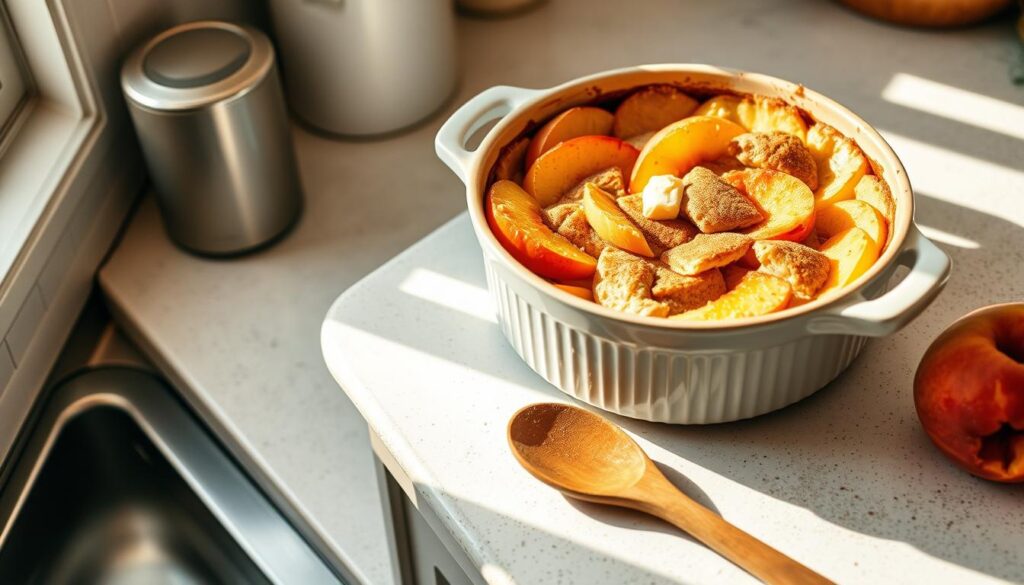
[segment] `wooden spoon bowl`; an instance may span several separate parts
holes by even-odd
[[[635,485],[644,475],[647,457],[637,444],[618,427],[606,420],[587,411],[558,404],[535,404],[521,410],[510,420],[508,432],[514,455],[539,479],[557,489],[574,491],[578,496],[591,495],[595,496],[615,494]],[[565,461],[573,461],[574,465],[566,465]]]

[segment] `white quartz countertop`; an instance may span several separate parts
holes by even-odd
[[[333,306],[323,326],[323,349],[329,367],[397,464],[420,509],[428,505],[487,583],[746,583],[754,579],[670,526],[640,514],[571,501],[533,478],[517,464],[507,445],[505,425],[515,411],[537,401],[572,401],[521,363],[498,329],[469,218],[464,214],[347,291]],[[1020,555],[1024,547],[1024,492],[1021,487],[984,482],[961,471],[940,456],[918,425],[911,393],[911,378],[919,356],[940,327],[970,306],[1021,296],[1021,281],[992,292],[982,284],[955,275],[942,299],[901,333],[870,343],[846,373],[812,397],[780,411],[751,420],[711,426],[671,426],[606,415],[629,432],[676,485],[735,524],[839,583],[983,583],[1024,580]],[[999,233],[1017,246],[1024,246],[1024,229]],[[1009,270],[1013,261],[1006,259],[993,268]]]
[[[100,276],[103,289],[142,343],[257,474],[292,502],[326,544],[367,584],[392,581],[364,421],[323,365],[318,336],[323,316],[337,294],[464,208],[462,186],[433,155],[432,136],[453,107],[493,84],[547,87],[582,74],[641,63],[702,62],[763,72],[797,81],[836,98],[881,129],[903,159],[918,193],[918,220],[954,258],[953,277],[940,300],[906,331],[870,345],[843,379],[800,405],[755,421],[708,428],[661,427],[622,420],[658,461],[690,478],[685,484],[743,527],[832,576],[867,582],[883,574],[891,581],[1024,579],[1024,569],[1010,551],[1023,547],[1021,517],[1022,491],[975,480],[951,468],[927,443],[913,416],[909,376],[928,341],[951,319],[981,304],[1024,298],[1024,170],[1023,89],[1009,83],[1008,69],[1017,49],[1009,21],[945,33],[912,31],[871,22],[825,0],[686,2],[659,0],[629,3],[552,0],[531,11],[509,19],[459,19],[462,85],[445,111],[408,133],[372,141],[336,141],[297,128],[294,135],[307,199],[304,215],[292,234],[268,250],[223,262],[189,256],[169,243],[151,200],[143,204]],[[710,553],[650,520],[569,503],[515,468],[504,444],[503,423],[515,408],[530,401],[560,397],[516,359],[491,322],[473,241],[465,225],[455,224],[432,244],[454,254],[450,259],[421,248],[348,297],[352,303],[380,290],[364,320],[349,324],[369,346],[416,358],[424,373],[377,360],[359,370],[360,388],[345,388],[389,445],[406,444],[401,462],[448,525],[493,582],[671,582],[728,581],[744,577]],[[418,267],[463,285],[474,316],[399,292],[398,284]]]

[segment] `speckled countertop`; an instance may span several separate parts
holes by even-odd
[[[978,481],[954,469],[932,449],[916,424],[910,394],[911,373],[927,342],[957,315],[982,304],[1024,298],[1024,168],[1024,89],[1009,84],[1008,68],[1017,50],[1010,20],[950,33],[912,31],[873,23],[824,0],[685,2],[652,0],[630,4],[555,0],[510,19],[459,20],[463,81],[455,100],[439,116],[405,134],[377,141],[339,142],[296,129],[295,136],[308,201],[303,219],[290,236],[265,252],[231,261],[203,260],[180,252],[167,241],[150,201],[142,207],[100,277],[104,289],[137,336],[255,472],[292,502],[334,554],[345,558],[366,583],[387,583],[390,578],[364,420],[332,380],[320,356],[318,328],[332,300],[350,285],[463,208],[463,188],[433,155],[432,135],[454,106],[492,84],[544,87],[599,70],[650,62],[704,62],[768,73],[803,83],[839,100],[881,129],[904,161],[918,193],[918,221],[954,258],[954,271],[946,291],[922,317],[898,335],[872,343],[841,379],[804,403],[753,421],[706,428],[668,427],[620,420],[683,486],[753,533],[830,575],[851,582],[958,582],[1024,578],[1019,552],[1024,546],[1024,491]],[[357,373],[375,396],[347,388],[415,480],[425,502],[492,582],[734,582],[746,577],[711,553],[652,520],[568,502],[525,475],[509,457],[502,432],[508,415],[527,401],[561,397],[517,360],[492,323],[474,243],[464,223],[456,224],[352,293],[350,303],[373,301],[374,312],[356,316],[336,313],[365,347],[414,358],[418,373],[370,362]],[[438,278],[469,295],[462,312],[401,292],[397,285],[420,268],[412,283]]]
[[[522,364],[496,326],[477,245],[467,218],[463,215],[346,292],[333,307],[324,325],[323,346],[329,367],[414,487],[419,507],[429,506],[487,583],[753,583],[751,577],[669,526],[639,514],[573,502],[532,478],[515,462],[506,444],[505,423],[516,410],[532,402],[570,400]],[[962,277],[954,277],[946,295],[914,323],[896,335],[869,343],[859,359],[839,379],[804,402],[753,420],[710,426],[671,426],[609,416],[631,433],[677,486],[742,528],[840,583],[982,583],[1024,580],[1020,551],[1024,549],[1024,490],[977,480],[950,465],[930,444],[916,421],[910,387],[913,370],[930,337],[967,306],[1021,296],[1021,282],[996,293]],[[1018,246],[1024,245],[1024,229],[999,234]]]

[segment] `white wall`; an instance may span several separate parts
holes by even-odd
[[[265,3],[261,0],[109,0],[119,30],[119,34],[129,47],[135,46],[160,31],[176,24],[198,20],[213,19],[248,22],[265,28]]]

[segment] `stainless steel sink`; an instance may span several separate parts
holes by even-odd
[[[0,499],[0,583],[83,584],[125,585],[130,584],[263,583],[310,584],[342,582],[207,432],[161,380],[140,370],[118,366],[86,371],[71,378],[50,394],[13,465],[6,467]]]

